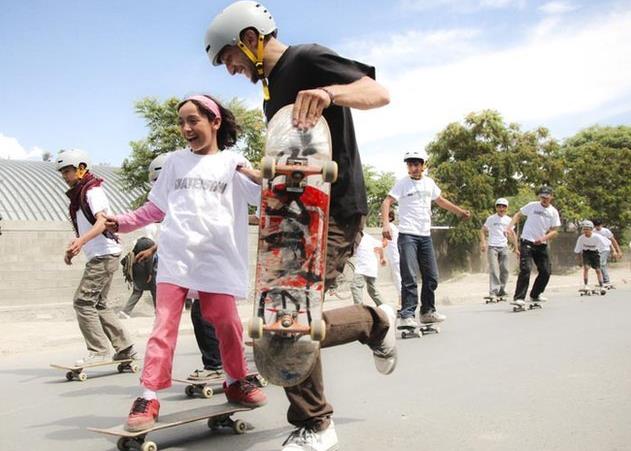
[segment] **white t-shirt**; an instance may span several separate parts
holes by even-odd
[[[112,255],[121,254],[121,248],[117,242],[101,234],[86,243],[83,247],[84,252],[88,261],[97,256]],[[110,214],[110,206],[105,192],[103,188],[99,186],[89,189],[86,193],[86,200],[94,217],[101,211],[105,214]],[[77,226],[80,237],[88,232],[93,226],[88,220],[80,209],[77,212]]]
[[[236,171],[237,164],[249,165],[243,156],[229,150],[210,155],[197,155],[187,149],[175,152],[168,158],[148,198],[165,213],[158,244],[158,254],[159,258],[157,282],[165,282],[203,292],[228,294],[241,298],[246,297],[248,289],[248,220],[248,203],[257,204],[260,187]]]
[[[381,247],[381,243],[376,239],[367,233],[365,233],[359,245],[356,250],[355,257],[355,273],[371,277],[377,277],[379,261],[374,249]]]
[[[593,229],[593,233],[595,233],[605,237],[606,238],[610,240],[613,238],[613,234],[609,229],[605,227],[601,227],[601,229],[599,230],[595,228]]]
[[[398,241],[399,231],[396,225],[390,222],[391,235],[392,239],[388,241],[385,249],[385,253],[387,258],[389,262],[393,267],[396,266],[398,270],[400,256],[398,250]]]
[[[522,239],[534,242],[539,239],[548,232],[551,228],[560,226],[561,224],[559,215],[557,209],[551,205],[547,207],[543,207],[540,202],[534,201],[529,203],[520,209],[521,214],[527,216],[521,236]]]
[[[488,245],[494,247],[507,247],[508,243],[507,234],[506,230],[512,219],[508,215],[500,216],[496,213],[488,217],[485,222],[483,227],[488,231]]]
[[[402,233],[420,236],[429,236],[431,227],[431,202],[439,197],[441,193],[440,189],[430,177],[424,176],[419,180],[414,180],[408,176],[406,176],[395,183],[394,187],[390,190],[389,195],[395,199],[399,204],[399,232]]]
[[[577,254],[587,250],[592,251],[596,251],[600,252],[604,251],[609,250],[611,245],[611,241],[603,236],[593,232],[589,238],[582,234],[578,237],[574,251]]]
[[[158,223],[147,224],[143,229],[143,236],[144,236],[151,239],[156,243],[158,239],[160,234],[160,224]]]

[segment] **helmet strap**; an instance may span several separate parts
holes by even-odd
[[[258,35],[257,52],[256,57],[245,44],[240,40],[238,41],[237,46],[255,66],[256,71],[258,78],[262,81],[264,100],[269,100],[270,98],[268,83],[265,76],[263,63],[264,47],[264,41],[265,37],[261,34]]]
[[[83,178],[85,175],[87,171],[87,168],[77,167],[76,169],[76,173],[77,177],[79,180]]]

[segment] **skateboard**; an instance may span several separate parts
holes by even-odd
[[[483,299],[485,300],[485,304],[493,303],[506,302],[507,300],[507,298],[503,296],[485,296]]]
[[[408,326],[398,327],[401,332],[401,339],[415,338],[419,338],[424,335],[433,333],[437,334],[440,333],[440,328],[437,324],[433,323],[428,323],[424,324],[421,324],[417,327]]]
[[[520,312],[528,310],[539,309],[543,308],[539,302],[528,302],[526,305],[522,306],[517,305],[513,304],[511,305],[514,305],[513,310],[513,312]]]
[[[313,128],[303,131],[292,126],[292,105],[287,105],[278,111],[269,122],[265,152],[262,162],[262,184],[257,261],[253,308],[253,316],[248,325],[248,332],[253,341],[254,360],[261,375],[272,384],[283,386],[294,386],[303,381],[311,372],[317,359],[321,340],[325,338],[326,326],[322,317],[330,193],[330,184],[337,179],[337,164],[331,160],[332,149],[329,127],[322,116]]]
[[[586,289],[582,288],[578,290],[580,294],[580,296],[603,295],[607,294],[607,289],[603,287],[600,287],[596,288],[590,288]]]
[[[87,373],[83,370],[90,368],[111,365],[117,365],[117,371],[120,373],[126,372],[124,371],[135,373],[139,372],[140,368],[139,364],[134,359],[126,359],[122,360],[111,360],[80,366],[68,366],[56,364],[50,364],[51,367],[67,371],[66,378],[69,382],[75,379],[80,381],[84,381],[88,378]]]
[[[234,420],[230,417],[235,413],[252,410],[253,408],[227,403],[219,405],[199,407],[195,409],[182,411],[160,416],[158,421],[152,427],[142,431],[132,432],[126,431],[124,424],[109,428],[86,428],[90,431],[118,437],[117,448],[121,451],[131,450],[150,451],[157,451],[159,446],[154,442],[145,440],[147,435],[152,432],[207,419],[207,424],[211,431],[215,432],[223,428],[231,428],[235,434],[242,434],[249,430],[254,429],[252,425],[241,420]]]
[[[187,397],[201,396],[208,399],[212,397],[215,392],[223,392],[223,383],[225,380],[225,376],[217,374],[210,377],[194,379],[192,378],[181,379],[175,378],[171,379],[175,382],[187,384],[184,391]],[[246,379],[261,388],[267,386],[267,381],[257,373],[251,373],[246,375]]]

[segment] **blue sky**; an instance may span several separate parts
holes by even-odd
[[[344,55],[376,66],[378,79],[391,91],[392,103],[383,109],[354,114],[363,161],[380,169],[401,172],[400,156],[408,149],[425,145],[450,122],[461,120],[467,113],[491,107],[501,112],[507,122],[519,122],[525,129],[546,125],[559,140],[591,124],[631,124],[631,1],[428,0],[356,1],[291,1],[269,0],[264,3],[276,18],[280,40],[288,44],[316,42],[330,47]],[[119,165],[129,152],[129,142],[145,136],[144,122],[132,112],[134,101],[146,96],[163,98],[207,91],[225,99],[240,97],[253,107],[261,105],[261,89],[241,77],[229,77],[224,68],[212,67],[203,50],[203,38],[207,24],[230,1],[190,0],[182,3],[170,0],[134,1],[37,1],[11,2],[4,0],[0,19],[0,157],[39,159],[41,152],[73,147],[89,151],[94,161]]]

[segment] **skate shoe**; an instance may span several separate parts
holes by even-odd
[[[117,352],[113,355],[112,360],[125,360],[129,359],[136,360],[138,359],[138,355],[133,346],[134,345],[130,345],[130,346],[124,349]]]
[[[333,421],[331,420],[329,427],[322,431],[317,432],[309,428],[305,427],[298,428],[291,432],[287,439],[283,443],[282,451],[333,451],[338,449],[338,441]]]
[[[188,377],[188,379],[196,380],[207,379],[215,377],[216,378],[220,378],[224,376],[224,373],[221,367],[217,369],[197,369],[192,372]]]
[[[90,351],[86,356],[80,359],[75,362],[75,366],[79,367],[80,366],[85,366],[99,363],[108,361],[109,357],[107,353],[96,353]]]
[[[154,425],[158,418],[160,406],[160,402],[156,399],[148,400],[141,397],[137,397],[134,402],[125,425],[125,430],[132,432],[142,431],[150,428]]]
[[[228,401],[232,403],[239,404],[248,407],[257,407],[265,405],[267,402],[266,396],[262,390],[246,379],[241,379],[228,386],[226,382],[223,383],[224,392]]]
[[[402,329],[409,328],[414,328],[418,327],[418,325],[416,321],[415,321],[413,317],[408,317],[410,318],[403,318],[399,319],[398,329]]]
[[[420,315],[420,322],[424,324],[441,322],[445,320],[446,316],[439,313],[435,311],[431,312],[428,312],[424,314]]]
[[[376,367],[379,372],[386,375],[392,373],[396,366],[397,361],[396,338],[395,334],[396,312],[394,308],[390,305],[382,304],[377,308],[384,312],[388,318],[389,328],[382,341],[377,346],[371,346],[373,353]]]
[[[503,297],[507,296],[507,294],[505,290],[504,289],[500,289],[498,293],[497,294],[498,297]]]
[[[526,303],[525,302],[523,299],[515,299],[510,303],[513,305],[520,307],[524,307]]]
[[[548,298],[545,297],[541,295],[540,295],[537,297],[530,296],[529,301],[530,302],[537,302],[539,303],[548,301]]]

